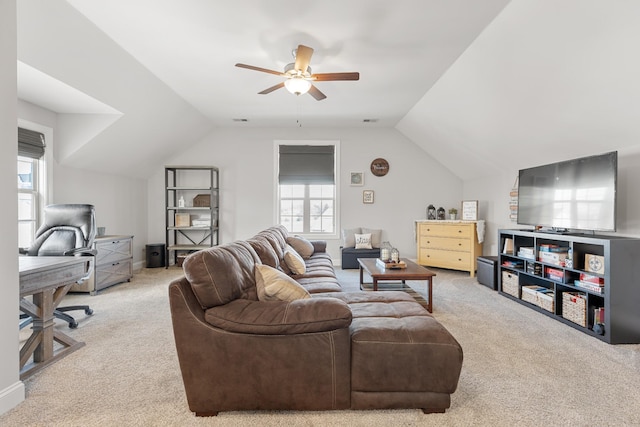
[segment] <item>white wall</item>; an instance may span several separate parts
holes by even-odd
[[[17,97],[16,74],[16,0],[0,0],[0,142],[3,154],[0,158],[0,198],[3,202],[2,218],[4,226],[0,246],[0,269],[2,275],[0,306],[0,341],[0,413],[6,412],[25,399],[24,385],[19,378],[19,368],[18,307],[19,295],[17,218],[16,178],[17,134],[17,115],[15,101]]]
[[[383,229],[383,240],[388,240],[400,250],[401,256],[416,258],[416,247],[414,233],[414,220],[426,218],[426,207],[430,204],[447,208],[460,206],[462,194],[462,182],[398,132],[392,129],[308,129],[253,128],[249,129],[217,129],[199,143],[174,158],[167,159],[165,165],[210,165],[219,167],[221,172],[220,221],[222,243],[249,238],[259,231],[275,224],[274,140],[339,140],[341,149],[340,158],[340,211],[339,228],[350,228],[359,226]],[[164,169],[159,169],[149,180],[149,240],[164,241]],[[379,157],[385,158],[390,163],[390,171],[385,177],[376,177],[370,171],[370,162]],[[361,187],[349,186],[349,172],[365,172],[365,184]],[[329,241],[329,251],[336,263],[340,262],[338,238]],[[362,192],[366,189],[375,191],[374,204],[362,204]]]
[[[146,180],[68,167],[58,162],[56,139],[60,135],[57,131],[59,115],[54,112],[26,102],[18,100],[18,118],[29,122],[38,124],[52,129],[52,140],[46,141],[49,149],[53,148],[54,154],[52,160],[51,193],[48,203],[87,203],[95,205],[97,225],[106,227],[107,234],[128,234],[134,236],[134,263],[136,268],[141,267],[144,260],[144,248],[147,243],[147,193]]]

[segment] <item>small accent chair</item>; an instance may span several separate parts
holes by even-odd
[[[28,256],[95,256],[96,252],[92,247],[96,232],[95,210],[93,205],[85,204],[59,204],[45,206],[43,223],[37,231],[35,236],[35,240],[29,248],[21,249],[20,254]],[[67,311],[84,310],[87,315],[93,314],[93,310],[87,304],[55,308],[54,317],[67,321],[70,328],[76,328],[79,323],[70,315],[66,314]],[[93,275],[94,262],[88,262],[87,275],[77,283],[82,283]],[[32,320],[27,314],[21,314],[20,329],[29,324]]]

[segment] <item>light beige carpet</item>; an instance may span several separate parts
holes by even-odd
[[[196,418],[188,410],[174,347],[167,294],[169,280],[182,274],[177,268],[144,269],[135,275],[133,281],[109,288],[92,297],[82,294],[69,296],[64,304],[88,302],[96,312],[91,318],[77,312],[79,327],[71,332],[62,321],[58,326],[86,343],[85,347],[31,377],[25,383],[28,398],[18,407],[0,417],[0,426],[467,426],[595,426],[640,426],[640,345],[608,345],[500,296],[464,273],[436,269],[437,275],[434,281],[434,315],[462,344],[465,359],[458,389],[452,396],[452,407],[444,414],[423,415],[419,410],[301,412],[232,412],[209,418]],[[346,290],[358,290],[358,270],[336,270]],[[419,292],[425,294],[423,282],[407,282]]]

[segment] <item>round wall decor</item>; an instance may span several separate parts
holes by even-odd
[[[389,164],[385,159],[381,158],[377,158],[372,161],[370,168],[373,175],[378,176],[384,176],[388,173],[389,169]]]

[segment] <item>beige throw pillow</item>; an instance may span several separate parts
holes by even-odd
[[[363,227],[360,232],[364,234],[366,233],[370,233],[371,235],[371,244],[372,248],[379,248],[381,245],[381,238],[382,230],[380,229],[372,229]]]
[[[293,247],[287,244],[284,254],[284,260],[287,266],[291,271],[292,274],[304,274],[306,271],[306,265],[303,259],[297,252]]]
[[[372,249],[371,242],[371,235],[372,234],[369,233],[365,234],[355,234],[355,249]]]
[[[310,298],[308,291],[290,277],[275,268],[262,264],[256,264],[255,269],[255,274],[258,297],[259,301],[291,301],[299,299]]]
[[[298,236],[291,236],[287,238],[287,243],[292,246],[295,250],[303,259],[307,259],[313,255],[315,249],[312,243],[308,240],[302,237]]]
[[[342,229],[342,234],[343,244],[344,248],[355,247],[356,242],[355,241],[355,234],[357,234],[361,233],[361,229],[359,226],[358,228],[348,229]]]

